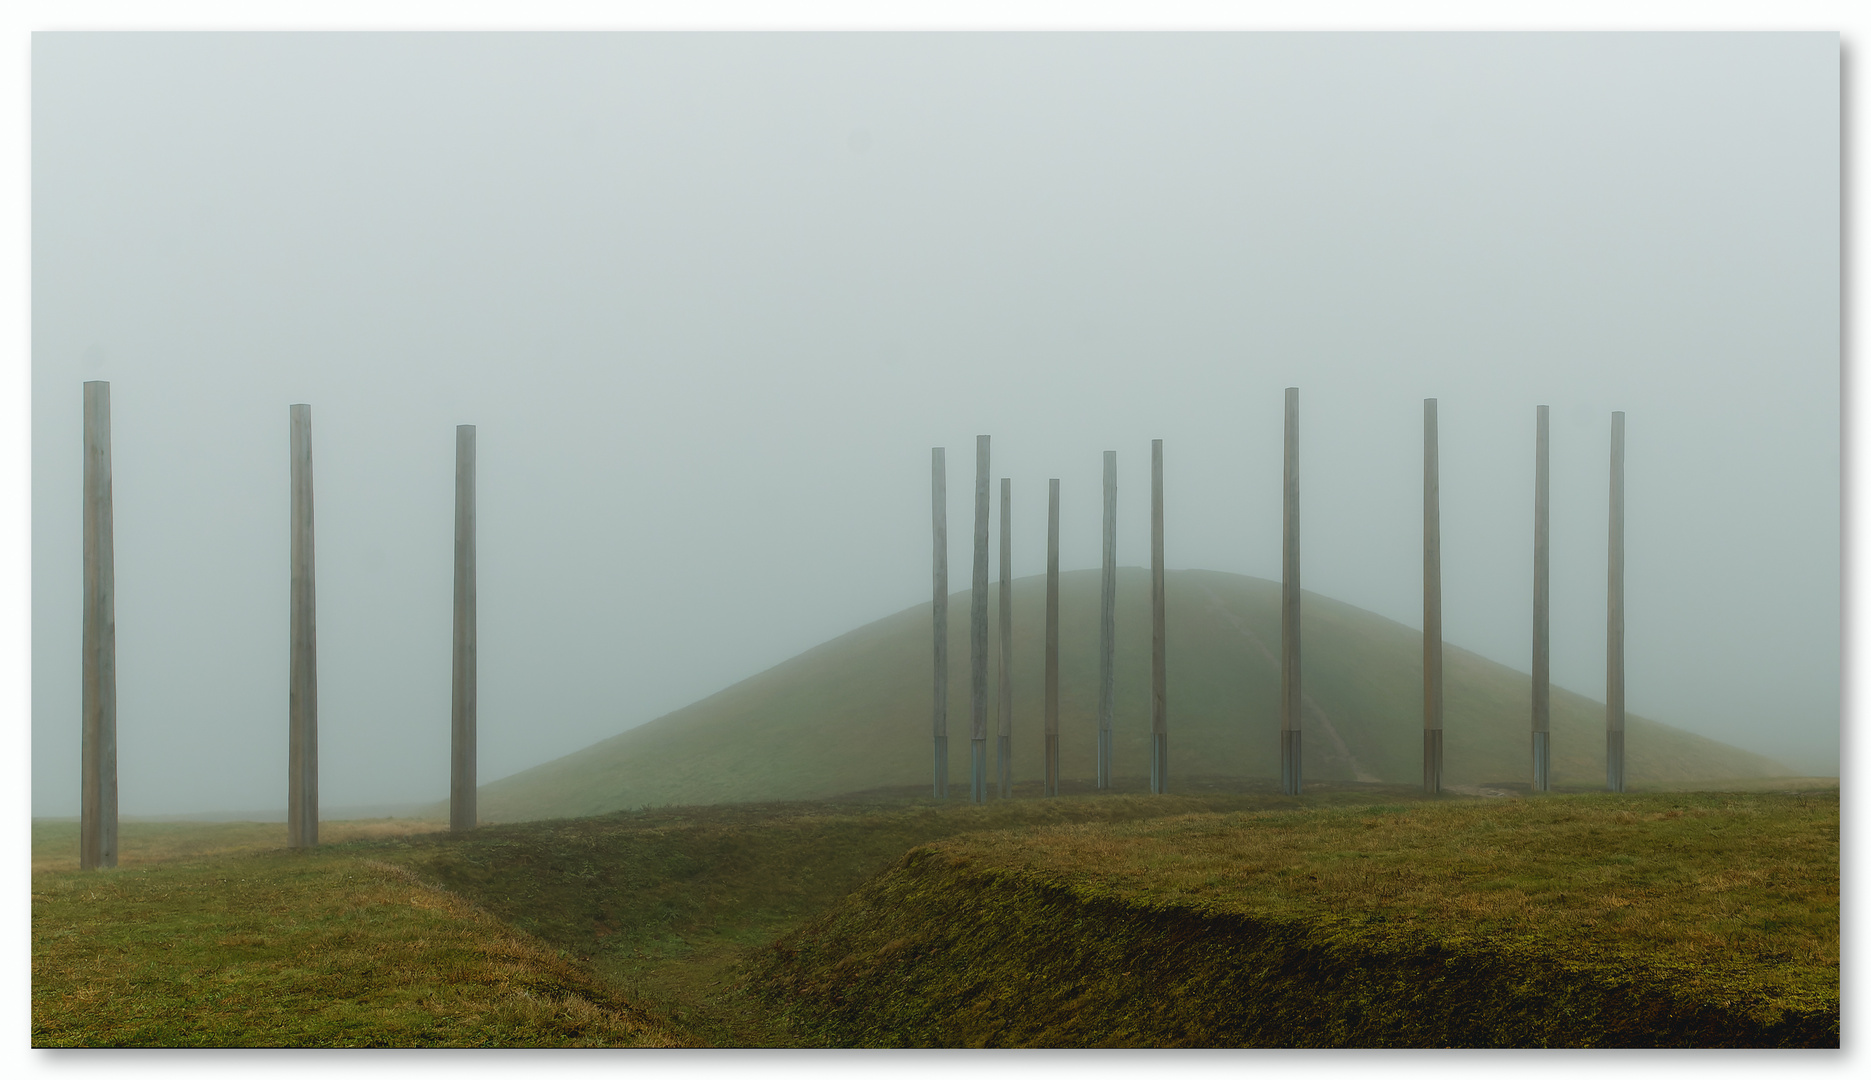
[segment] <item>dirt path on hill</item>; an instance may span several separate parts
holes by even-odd
[[[1314,719],[1332,743],[1338,754],[1349,763],[1355,779],[1361,782],[1377,782],[1379,778],[1364,768],[1353,756],[1328,717],[1312,698],[1301,690],[1302,711]],[[1203,590],[1218,614],[1251,644],[1278,673],[1280,666],[1279,658],[1254,631],[1232,612],[1228,610],[1211,587],[1204,585]]]

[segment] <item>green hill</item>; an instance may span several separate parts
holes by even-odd
[[[580,816],[651,805],[815,798],[878,787],[928,784],[931,774],[931,605],[921,604],[838,637],[700,701],[576,753],[482,786],[478,805],[484,822]],[[1278,770],[1279,583],[1211,570],[1167,573],[1170,785],[1204,776],[1272,778]],[[1303,606],[1304,764],[1306,779],[1416,782],[1421,760],[1421,633],[1393,621],[1309,592]],[[1445,783],[1455,786],[1526,781],[1529,770],[1529,676],[1450,645],[1445,652]],[[1092,777],[1096,743],[1098,570],[1060,575],[1061,769],[1067,781]],[[1128,567],[1118,571],[1115,780],[1126,787],[1141,783],[1149,761],[1149,572]],[[1627,719],[1627,782],[1634,787],[1785,775],[1789,771],[1766,758],[1632,714]],[[1042,767],[1044,577],[1014,581],[1014,776],[1017,785],[1039,781]],[[1556,787],[1599,787],[1604,777],[1603,704],[1555,687],[1552,696],[1552,779]],[[966,799],[969,731],[968,593],[950,598],[950,794]],[[996,691],[990,674],[990,737]]]

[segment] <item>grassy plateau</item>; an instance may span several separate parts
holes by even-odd
[[[1323,782],[1290,799],[1255,781],[1190,778],[1165,797],[1129,790],[1039,798],[1030,785],[982,807],[894,788],[817,801],[667,807],[447,833],[423,822],[326,823],[319,850],[286,852],[281,825],[124,823],[120,868],[81,874],[72,824],[34,823],[33,1045],[555,1046],[1838,1045],[1838,789],[1782,781],[1774,790],[1426,798],[1409,786]]]

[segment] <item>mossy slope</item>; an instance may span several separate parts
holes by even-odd
[[[555,761],[482,786],[479,805],[483,821],[582,816],[653,805],[820,798],[869,788],[927,783],[931,769],[930,605],[923,604],[853,631],[683,709]],[[1232,574],[1187,569],[1167,574],[1171,777],[1277,777],[1279,583]],[[1409,783],[1421,776],[1421,634],[1398,623],[1310,592],[1304,606],[1305,769],[1309,778]],[[1529,676],[1452,646],[1445,657],[1445,778],[1454,785],[1524,780],[1527,767]],[[1092,777],[1096,737],[1098,571],[1061,574],[1061,760],[1066,779]],[[1148,571],[1123,567],[1118,574],[1116,776],[1141,779],[1148,763],[1150,617]],[[1634,715],[1627,722],[1628,779],[1631,785],[1785,775],[1768,759]],[[1040,778],[1044,578],[1014,581],[1014,775],[1017,783]],[[1603,705],[1557,688],[1552,699],[1554,784],[1601,786],[1604,774]],[[956,593],[949,608],[951,777],[965,779],[969,726],[967,593]]]

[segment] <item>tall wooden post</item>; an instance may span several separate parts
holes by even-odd
[[[986,708],[988,625],[987,621],[989,498],[989,436],[977,436],[973,582],[971,614],[971,699],[972,719],[971,746],[972,753],[971,802],[985,803],[986,781]]]
[[[118,850],[115,651],[114,646],[114,561],[109,382],[89,381],[83,384],[84,471],[83,476],[83,623],[81,709],[81,806],[80,867],[85,870],[116,867]]]
[[[1115,451],[1105,451],[1103,461],[1103,569],[1100,624],[1100,681],[1098,747],[1096,771],[1097,790],[1108,790],[1111,785],[1111,762],[1113,745],[1116,563],[1115,545],[1116,529],[1116,474]]]
[[[1285,393],[1283,508],[1283,553],[1281,663],[1281,782],[1283,794],[1298,795],[1302,792],[1300,640],[1300,598],[1298,447],[1298,389],[1290,386]]]
[[[1608,608],[1606,705],[1607,717],[1607,785],[1610,790],[1622,793],[1625,789],[1624,559],[1624,477],[1625,413],[1617,411],[1612,414],[1608,556]]]
[[[1044,715],[1045,795],[1058,796],[1059,778],[1059,742],[1058,719],[1059,695],[1059,509],[1060,481],[1055,478],[1049,481],[1046,612],[1044,674],[1045,682]]]
[[[1536,412],[1536,457],[1533,560],[1534,568],[1533,596],[1532,715],[1531,720],[1533,791],[1550,791],[1550,663],[1549,562],[1550,526],[1549,478],[1549,406],[1539,405]]]
[[[948,674],[948,579],[947,566],[945,449],[932,447],[933,620],[934,640],[933,723],[934,755],[933,798],[946,799],[948,792],[948,743],[947,720]]]
[[[1426,793],[1438,794],[1442,786],[1443,731],[1443,653],[1440,562],[1438,424],[1436,398],[1424,399],[1423,472],[1423,692],[1424,696],[1423,785]]]
[[[1152,728],[1151,787],[1152,793],[1163,794],[1167,789],[1166,640],[1163,515],[1163,472],[1162,439],[1152,440],[1151,546],[1152,550]]]
[[[288,847],[307,848],[317,845],[318,809],[317,786],[317,703],[312,446],[309,404],[290,405],[291,473],[291,552],[289,721]]]
[[[470,830],[478,824],[477,806],[478,686],[476,537],[476,426],[457,426],[455,504],[453,665],[451,733],[451,830]]]
[[[999,547],[1000,569],[998,600],[999,643],[996,762],[997,766],[997,797],[1007,799],[1011,792],[1011,737],[1013,701],[1012,668],[1010,478],[1002,478],[1000,482],[1000,518]]]

